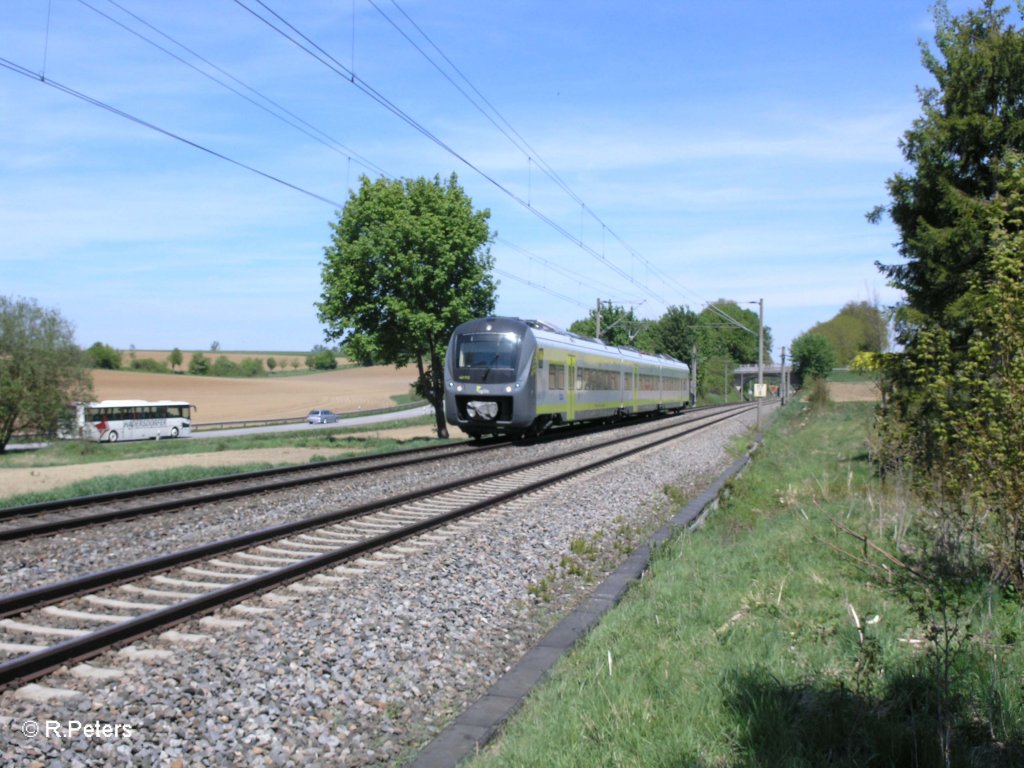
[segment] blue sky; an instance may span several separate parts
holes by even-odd
[[[465,0],[264,0],[181,0],[6,0],[0,24],[0,205],[0,294],[34,299],[72,321],[79,344],[161,349],[304,350],[324,341],[314,305],[321,290],[320,266],[333,219],[361,174],[411,178],[455,173],[476,206],[491,210],[501,314],[539,318],[566,327],[605,298],[653,319],[675,304],[698,310],[713,299],[764,300],[765,321],[775,335],[773,353],[850,301],[897,302],[873,262],[896,262],[892,224],[868,225],[864,212],[887,201],[885,180],[904,167],[897,140],[920,112],[915,87],[932,84],[920,63],[918,40],[932,41],[932,18],[926,0],[735,2],[548,0],[484,3]],[[268,16],[267,6],[332,57],[334,72],[255,17],[245,6]],[[432,141],[358,88],[349,72],[444,145]],[[77,92],[160,129],[154,130],[47,84]],[[977,4],[949,2],[954,14]]]

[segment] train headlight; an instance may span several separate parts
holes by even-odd
[[[511,393],[512,391],[512,386],[506,386],[505,390],[507,393]]]
[[[458,392],[462,392],[463,390],[463,386],[462,384],[458,384],[455,386],[455,390]]]

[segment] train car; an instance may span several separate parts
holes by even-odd
[[[445,359],[445,408],[447,421],[471,436],[538,433],[550,426],[588,420],[619,418],[636,414],[681,410],[690,403],[689,366],[668,356],[643,353],[634,349],[609,345],[537,321],[503,317],[489,317],[469,321],[454,329]]]

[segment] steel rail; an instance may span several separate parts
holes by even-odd
[[[378,454],[372,457],[362,456],[352,456],[309,464],[297,465],[189,480],[63,499],[39,502],[0,509],[0,521],[19,516],[70,509],[158,494],[189,490],[231,482],[238,482],[298,473],[322,468],[341,467],[360,462],[418,454],[453,448],[461,444],[457,443],[451,446],[430,446]]]
[[[69,518],[61,518],[14,528],[0,528],[0,541],[12,541],[110,522],[159,513],[263,493],[300,487],[304,485],[335,480],[354,475],[383,471],[438,460],[438,455],[420,455],[411,460],[403,460],[360,467],[345,467],[324,472],[316,472],[322,465],[306,465],[264,471],[266,475],[257,472],[207,478],[213,482],[179,483],[150,487],[144,495],[188,489],[197,485],[225,485],[279,474],[289,473],[287,478],[263,482],[257,485],[244,485],[181,497],[156,501]],[[447,455],[458,456],[468,452],[494,450],[502,446],[491,445],[483,447],[432,447],[382,455],[390,458],[413,453],[446,451]],[[350,457],[337,461],[367,463],[368,457]],[[65,508],[58,505],[53,511]],[[299,478],[299,473],[310,473]]]
[[[0,522],[17,517],[76,509],[92,505],[221,485],[232,487],[221,490],[106,510],[76,517],[61,518],[14,527],[0,528],[0,542],[13,541],[179,509],[342,478],[366,472],[378,472],[435,460],[437,452],[444,452],[445,458],[499,449],[508,445],[504,439],[462,445],[433,446],[381,454],[373,458],[361,456],[330,460],[313,464],[276,468],[126,490],[0,509]],[[254,485],[239,485],[249,481],[282,476],[286,477]],[[351,466],[376,461],[372,466]],[[692,414],[701,408],[686,412]]]
[[[64,664],[92,657],[105,650],[161,628],[175,624],[252,595],[290,582],[347,558],[380,548],[462,517],[468,516],[575,476],[716,425],[748,410],[744,408],[713,417],[701,424],[672,425],[640,435],[637,439],[662,431],[673,433],[617,452],[611,455],[447,511],[432,517],[321,555],[316,555],[298,562],[142,615],[112,626],[0,663],[0,690],[37,678]],[[441,493],[608,447],[615,441],[608,441],[598,446],[587,446],[560,455],[521,463],[466,480],[455,481],[350,510],[344,510],[242,536],[42,588],[19,593],[3,599],[2,616],[30,607],[35,608],[58,599],[123,581],[130,577],[148,575],[212,554],[244,548],[239,542],[256,543],[339,520]]]

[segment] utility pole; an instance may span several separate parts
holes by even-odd
[[[595,339],[596,337],[599,341],[601,337],[601,311],[602,301],[599,297],[596,303],[595,326]]]
[[[761,404],[764,394],[763,371],[763,298],[758,300],[759,308],[758,354],[758,372],[757,405],[757,429],[760,433],[762,426],[762,409]]]
[[[785,406],[786,398],[786,371],[785,367],[786,355],[786,347],[783,346],[781,352],[780,384],[779,385],[780,391],[781,405]]]

